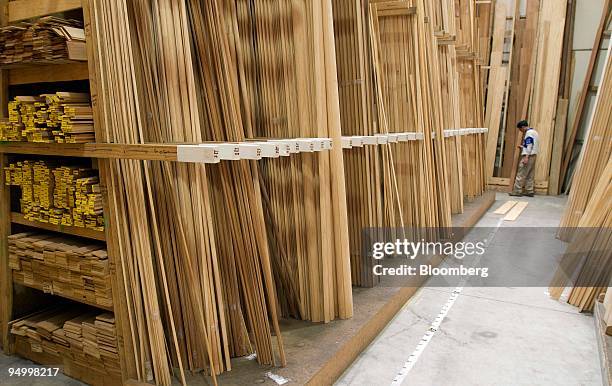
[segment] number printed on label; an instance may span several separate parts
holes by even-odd
[[[59,372],[59,368],[45,367],[9,367],[8,370],[9,376],[22,377],[52,377],[57,376],[58,372]]]

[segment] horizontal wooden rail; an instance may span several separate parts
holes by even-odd
[[[104,231],[99,231],[87,228],[77,227],[74,226],[58,225],[47,223],[32,221],[26,219],[23,214],[15,212],[11,212],[11,223],[33,227],[46,230],[82,237],[93,239],[101,241],[105,241],[106,239]]]
[[[163,143],[133,144],[120,144],[86,143],[82,144],[60,143],[0,142],[0,154],[13,154],[72,157],[84,157],[104,159],[122,159],[179,162],[192,163],[217,163],[221,161],[244,160],[257,160],[267,158],[276,158],[298,153],[328,151],[333,147],[333,140],[326,138],[295,138],[288,139],[250,140],[239,143],[232,142],[224,143],[213,142],[198,144],[183,143],[179,144]],[[346,136],[341,139],[341,145],[343,149],[347,149],[369,145],[381,145],[412,141],[420,141],[424,139],[423,133],[397,133],[379,134],[368,136]],[[485,133],[488,129],[474,128],[467,129],[454,129],[445,131],[445,137]]]
[[[16,0],[8,2],[8,22],[10,23],[39,17],[48,15],[82,8],[82,0]]]

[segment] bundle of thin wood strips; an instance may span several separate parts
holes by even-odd
[[[36,20],[32,22],[24,22],[0,28],[0,65],[33,64],[61,63],[71,61],[87,61],[85,42],[85,33],[82,25],[79,21],[48,16]]]

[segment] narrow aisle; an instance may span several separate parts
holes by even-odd
[[[570,305],[549,299],[546,287],[505,287],[495,288],[466,286],[460,292],[437,330],[404,377],[398,375],[415,350],[434,321],[448,302],[454,288],[429,287],[421,289],[379,336],[342,376],[337,385],[389,385],[397,378],[402,385],[434,386],[443,385],[471,386],[476,385],[602,385],[593,318],[588,314],[580,314]],[[530,202],[516,222],[499,221],[504,216],[492,213],[510,199],[506,194],[498,194],[496,203],[478,223],[477,227],[539,227],[527,246],[492,241],[491,246],[503,252],[501,258],[511,260],[521,247],[529,247],[546,254],[552,250],[563,250],[564,244],[554,238],[554,228],[558,225],[566,200],[558,197],[537,197],[517,200]]]

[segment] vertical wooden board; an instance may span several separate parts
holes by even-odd
[[[532,103],[532,118],[531,126],[538,130],[540,143],[538,157],[535,168],[535,181],[544,184],[549,180],[550,165],[554,130],[554,120],[556,112],[558,90],[565,23],[566,7],[566,0],[542,0],[540,12],[537,67],[534,88],[534,95]]]
[[[507,67],[499,67],[491,70],[493,79],[490,79],[489,86],[490,88],[489,93],[491,102],[490,115],[491,118],[488,124],[489,130],[487,134],[487,138],[485,154],[486,163],[485,178],[493,177],[496,156],[498,144],[501,115],[506,78]]]
[[[485,124],[488,128],[491,120],[495,119],[494,114],[495,114],[493,104],[497,90],[497,80],[494,74],[495,71],[502,66],[503,53],[504,49],[504,40],[507,10],[504,2],[497,2],[495,8],[490,61],[489,81],[487,91],[487,99],[485,111]]]
[[[548,190],[548,195],[558,195],[560,186],[560,170],[563,153],[563,148],[565,137],[569,100],[567,99],[559,98],[558,102],[553,139],[553,146],[551,160],[550,178]]]
[[[10,188],[5,185],[5,180],[4,167],[8,164],[6,154],[0,154],[0,259],[0,329],[2,336],[0,340],[3,348],[6,353],[10,352],[8,323],[12,315],[12,307],[13,287],[11,271],[8,265],[8,237],[11,231],[10,214]],[[0,70],[0,118],[6,118],[8,114],[7,108],[8,102],[8,71],[4,70]],[[5,26],[8,22],[8,0],[0,0],[0,26]]]

